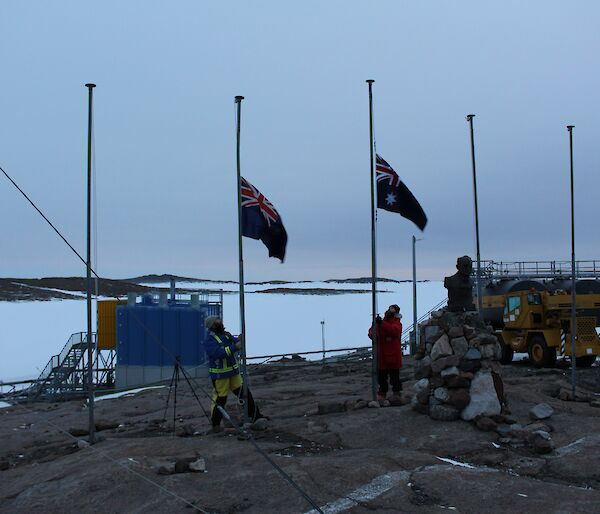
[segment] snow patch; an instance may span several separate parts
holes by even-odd
[[[125,391],[100,396],[95,398],[95,403],[102,400],[118,398],[128,396],[132,396],[139,392],[147,390],[163,388],[167,386],[162,385],[160,386],[154,386],[132,389]]]

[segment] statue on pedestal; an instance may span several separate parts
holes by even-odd
[[[475,307],[473,303],[473,282],[471,278],[473,267],[472,259],[468,256],[458,257],[456,267],[458,272],[444,279],[444,286],[448,291],[448,310],[452,312],[459,312],[474,311]]]

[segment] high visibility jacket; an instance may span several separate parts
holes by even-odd
[[[237,339],[229,333],[217,334],[210,332],[205,347],[209,360],[209,372],[211,379],[227,378],[239,373],[239,366],[235,354],[237,350],[235,346]]]

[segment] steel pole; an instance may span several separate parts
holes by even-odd
[[[415,335],[413,344],[411,348],[411,355],[415,355],[418,348],[419,338],[418,328],[417,301],[417,292],[416,269],[416,238],[413,234],[412,239],[412,269],[413,277],[412,275],[413,285],[413,330]]]
[[[568,125],[567,129],[569,133],[570,153],[570,189],[571,211],[571,274],[572,276],[571,291],[571,376],[573,401],[575,401],[576,389],[576,343],[577,333],[576,310],[576,271],[575,248],[575,232],[574,209],[574,181],[573,158],[573,125]]]
[[[471,148],[472,166],[473,182],[474,200],[475,222],[476,248],[476,258],[477,264],[476,277],[477,303],[479,315],[482,313],[482,301],[481,278],[481,267],[480,248],[479,229],[478,206],[478,197],[477,190],[476,169],[474,136],[473,122],[474,114],[469,114],[466,118],[469,123],[470,129]]]
[[[323,365],[325,362],[325,320],[322,320],[321,322],[322,334],[322,357]]]
[[[84,86],[88,88],[88,135],[87,178],[87,251],[86,274],[87,302],[87,356],[88,360],[87,373],[88,402],[89,420],[89,441],[91,445],[95,443],[94,397],[93,378],[93,352],[92,329],[92,309],[91,248],[91,209],[92,187],[92,138],[93,116],[93,90],[97,85],[89,83]]]
[[[241,170],[240,149],[241,111],[241,103],[244,98],[243,96],[235,96],[235,103],[237,104],[236,151],[237,185],[238,215],[238,236],[239,258],[239,300],[240,310],[241,370],[243,379],[242,390],[242,397],[244,401],[244,415],[246,423],[249,419],[249,411],[247,398],[248,386],[248,380],[246,362],[246,339],[245,316],[244,266],[243,259],[242,220]]]
[[[376,289],[377,285],[376,246],[376,213],[375,190],[374,155],[373,115],[372,85],[375,81],[371,79],[366,81],[368,85],[369,107],[370,145],[370,163],[371,219],[371,246],[372,268],[372,366],[372,394],[373,400],[377,400],[377,395],[378,383],[377,379],[378,363],[376,318],[377,314],[377,293]]]

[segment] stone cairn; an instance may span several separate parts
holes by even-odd
[[[481,418],[500,415],[505,402],[499,360],[501,356],[501,347],[491,327],[486,326],[475,311],[459,312],[440,310],[432,313],[430,319],[420,324],[420,346],[415,357],[415,394],[412,400],[414,410],[429,415],[433,420],[450,421],[460,419],[471,421]]]

